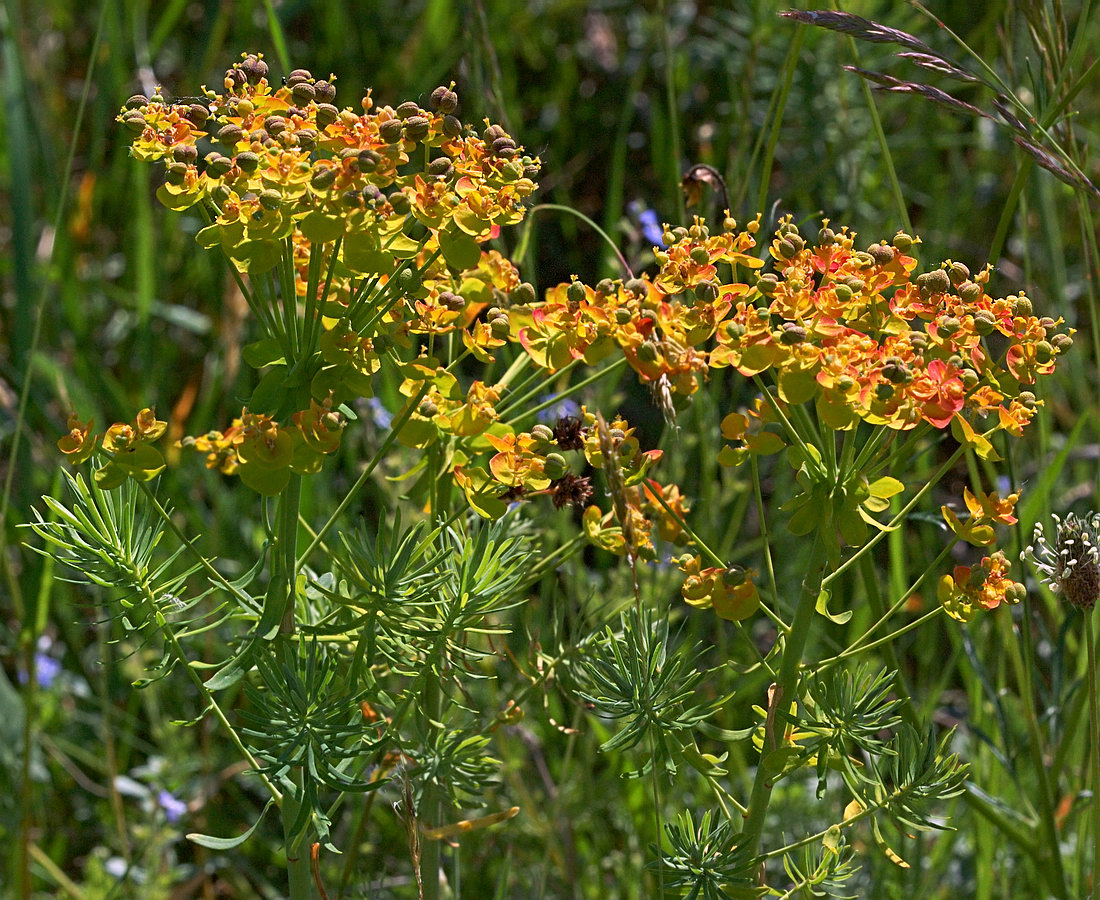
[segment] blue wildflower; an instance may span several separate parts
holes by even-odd
[[[579,418],[580,412],[580,405],[571,398],[563,398],[557,402],[537,412],[537,420],[544,424],[552,424],[561,418],[570,416]],[[552,399],[554,395],[545,395],[539,398],[539,404]]]
[[[35,674],[38,687],[48,690],[53,684],[63,669],[60,661],[44,653],[38,651],[35,655]],[[21,684],[25,684],[27,680],[27,673],[19,670],[18,679]]]
[[[648,242],[662,249],[666,247],[663,237],[663,228],[658,218],[656,211],[647,207],[639,213],[639,221],[642,227],[643,235]]]
[[[160,808],[164,812],[165,818],[169,823],[174,823],[180,819],[187,811],[187,804],[168,791],[163,789],[157,794],[157,803]]]
[[[387,430],[391,427],[392,421],[392,416],[378,397],[371,397],[367,401],[373,423],[380,429]]]

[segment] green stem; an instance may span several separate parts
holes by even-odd
[[[284,609],[277,640],[293,649],[296,629],[295,613],[296,609],[297,539],[302,477],[294,474],[280,498],[276,527],[273,575],[264,604]],[[290,900],[311,900],[313,891],[306,835],[293,833],[293,826],[298,818],[302,800],[303,776],[301,769],[296,767],[288,775],[295,788],[285,792],[280,810],[284,833]]]
[[[759,847],[762,832],[774,785],[773,778],[764,764],[767,755],[779,745],[775,729],[784,730],[783,721],[776,716],[777,709],[788,706],[796,697],[799,669],[812,627],[816,604],[822,586],[826,553],[826,538],[819,529],[815,534],[798,604],[792,624],[785,638],[779,675],[768,705],[768,720],[760,759],[757,766],[739,846],[748,856],[755,856]]]
[[[421,879],[423,886],[423,900],[439,900],[440,888],[441,840],[423,840],[421,855]],[[424,786],[421,802],[421,808],[417,810],[418,827],[425,825],[432,827],[437,827],[442,824],[442,799],[434,785],[429,783]],[[428,721],[427,726],[429,730],[433,728],[432,722],[440,721],[441,716],[442,698],[438,677],[430,672],[425,682],[423,698],[423,714]]]
[[[318,531],[308,547],[297,560],[295,569],[303,565],[322,542],[328,532],[347,508],[356,498],[368,481],[374,470],[396,440],[404,424],[413,414],[431,386],[431,382],[425,381],[418,393],[414,396],[406,409],[397,419],[392,422],[390,434],[376,452],[369,463],[326,522]]]
[[[1083,615],[1087,654],[1087,669],[1090,735],[1086,745],[1088,749],[1088,760],[1092,778],[1092,798],[1091,802],[1093,839],[1093,881],[1091,889],[1091,897],[1095,900],[1100,897],[1100,880],[1097,876],[1097,870],[1100,866],[1100,712],[1098,712],[1095,637],[1095,616],[1090,612]]]
[[[948,460],[944,462],[917,493],[899,511],[891,520],[884,530],[880,530],[875,534],[852,556],[834,570],[823,582],[823,586],[827,586],[871,550],[891,531],[898,527],[908,514],[954,465],[966,450],[966,445],[960,445]]]

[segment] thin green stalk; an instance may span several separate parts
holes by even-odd
[[[26,351],[18,402],[2,496],[0,500],[0,528],[6,527],[14,476],[18,468],[18,456],[33,377],[34,363],[41,337],[46,302],[51,280],[43,273],[41,286],[36,299],[30,344]],[[67,213],[73,167],[77,146],[82,143],[81,132],[106,19],[106,13],[113,5],[103,1],[88,58],[88,66],[72,126],[72,134],[59,184],[59,194],[51,226],[50,234],[57,235],[64,231],[63,222]],[[50,258],[43,271],[49,273],[59,240],[51,241]],[[0,555],[1,564],[7,569],[9,565],[6,549]],[[12,28],[12,21],[5,24]]]
[[[683,163],[679,119],[679,111],[677,102],[671,29],[669,25],[666,0],[660,0],[659,8],[663,42],[665,95],[671,140],[672,174],[672,193],[676,200],[679,221],[686,221],[685,197],[680,189],[680,168]]]
[[[1090,734],[1086,746],[1088,750],[1088,760],[1092,783],[1091,811],[1092,815],[1092,839],[1093,855],[1091,897],[1095,900],[1100,897],[1100,877],[1096,874],[1100,866],[1100,712],[1098,712],[1095,636],[1096,625],[1094,612],[1090,610],[1082,616],[1085,631],[1087,654],[1087,672]]]
[[[418,393],[412,398],[406,410],[392,422],[390,433],[372,457],[368,464],[325,523],[318,531],[307,548],[298,558],[296,568],[300,568],[323,541],[328,532],[347,508],[357,497],[368,481],[374,470],[395,442],[402,428],[418,407],[420,401],[427,394],[431,382],[425,381]]]
[[[756,209],[761,212],[766,208],[771,174],[787,101],[797,66],[798,57],[805,37],[806,27],[797,27],[784,62],[782,74],[783,80],[767,142],[760,178]]]
[[[871,118],[872,124],[884,163],[899,216],[907,232],[912,232],[912,227],[907,208],[889,146],[868,80],[860,77],[861,90]],[[856,65],[861,67],[861,59],[855,39],[848,37],[849,45]]]
[[[538,369],[513,388],[512,392],[498,408],[498,414],[502,416],[508,414],[532,398],[545,391],[549,382],[562,377],[582,365],[584,360],[576,359],[557,371],[550,371]],[[527,387],[530,382],[542,376],[543,380],[539,384],[532,388]],[[524,390],[522,394],[517,395],[520,390]]]
[[[657,746],[655,736],[651,731],[650,736],[651,768],[651,779],[653,806],[653,819],[655,831],[655,845],[657,853],[657,864],[658,898],[665,898],[664,857],[662,842],[662,813]]]
[[[292,647],[295,640],[295,631],[298,517],[300,512],[302,475],[293,475],[287,487],[280,497],[276,528],[273,573],[264,606],[284,609],[277,640]],[[293,827],[298,817],[302,801],[303,779],[301,769],[296,767],[289,776],[295,788],[284,795],[280,808],[287,861],[289,900],[310,900],[313,896],[313,886],[308,855],[306,851],[306,834],[293,834]]]
[[[622,357],[614,362],[596,371],[593,375],[562,391],[540,404],[530,409],[525,410],[510,419],[505,423],[511,425],[522,418],[534,415],[541,411],[554,405],[564,398],[577,393],[592,384],[604,378],[608,375],[615,373],[626,366],[627,362],[626,358]]]
[[[780,671],[768,705],[768,717],[761,755],[757,765],[741,837],[738,842],[738,848],[751,857],[757,853],[774,785],[773,778],[764,763],[768,754],[779,746],[775,729],[784,730],[783,720],[777,718],[775,710],[786,707],[796,698],[799,671],[812,627],[817,600],[822,587],[827,548],[826,543],[827,537],[818,530],[815,534],[794,619],[784,641]]]
[[[591,227],[607,244],[613,252],[627,277],[632,279],[635,274],[616,243],[599,224],[581,212],[571,207],[559,204],[544,203],[533,206],[527,215],[528,222],[527,231],[531,227],[535,214],[543,210],[564,212],[573,215]]]
[[[439,900],[440,888],[441,840],[427,840],[422,843],[421,864],[421,876],[424,900]],[[418,825],[423,826],[425,822],[432,827],[437,827],[442,824],[443,799],[439,795],[434,785],[426,784],[424,788],[421,803],[422,808],[417,810]],[[423,714],[428,723],[429,730],[433,727],[431,723],[441,721],[442,709],[442,695],[438,678],[429,674],[426,678],[423,697]]]
[[[887,525],[885,530],[880,530],[854,554],[842,563],[824,579],[823,586],[827,586],[876,546],[879,541],[890,531],[899,526],[908,514],[954,465],[966,450],[966,445],[960,445],[952,455],[931,477],[924,485],[898,512]]]

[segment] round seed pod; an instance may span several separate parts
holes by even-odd
[[[367,173],[371,173],[376,170],[381,159],[380,154],[373,150],[368,148],[358,152],[357,157],[358,164],[360,171]]]
[[[652,341],[643,341],[638,347],[636,353],[638,358],[644,362],[655,362],[659,355],[657,346]]]
[[[239,126],[232,124],[228,124],[220,128],[217,134],[217,140],[222,143],[228,146],[233,146],[244,138],[244,132]]]
[[[625,325],[632,320],[632,315],[629,309],[620,307],[615,310],[614,316],[615,320],[618,325]]]
[[[352,189],[344,192],[341,196],[341,201],[344,206],[350,209],[355,209],[360,207],[363,201],[363,196],[360,191]]]
[[[128,114],[124,119],[124,124],[128,130],[135,134],[139,134],[143,132],[146,126],[146,122],[144,116],[140,113],[135,111]]]
[[[232,167],[232,162],[229,158],[217,153],[213,153],[206,156],[207,172],[213,177],[223,177]]]
[[[268,189],[261,192],[259,199],[260,205],[269,210],[275,210],[280,207],[282,200],[282,196],[280,192],[274,189]]]
[[[197,148],[193,145],[181,144],[174,147],[172,152],[173,158],[176,162],[191,164],[197,162],[198,154]]]
[[[184,183],[189,168],[187,164],[179,162],[172,162],[167,164],[166,169],[166,181],[170,184],[178,186]]]
[[[189,121],[197,127],[202,129],[209,117],[209,111],[205,106],[198,104],[190,104],[187,108],[183,115]]]
[[[234,90],[244,85],[248,80],[245,72],[240,68],[235,66],[226,71],[225,76],[225,82],[228,89]]]
[[[123,106],[127,109],[134,110],[149,104],[149,98],[142,94],[136,94],[129,97]]]
[[[836,241],[836,237],[835,232],[830,228],[824,227],[819,231],[818,238],[818,242],[820,246],[832,246]]]
[[[499,340],[506,339],[510,332],[510,321],[506,314],[501,314],[489,321],[490,330],[493,337]]]
[[[419,105],[413,101],[407,101],[400,104],[395,110],[396,115],[403,120],[419,115],[421,111]]]
[[[463,129],[461,121],[453,115],[444,115],[443,124],[442,128],[444,135],[450,138],[456,138],[462,135]]]
[[[272,115],[264,118],[263,126],[270,136],[276,137],[289,126],[287,121],[284,117],[277,115]]]
[[[211,196],[216,205],[220,207],[229,199],[231,192],[230,188],[223,184],[218,184],[211,193]]]
[[[1049,342],[1045,340],[1035,343],[1035,348],[1036,360],[1041,364],[1049,363],[1054,357],[1054,346]]]
[[[756,286],[760,293],[766,296],[774,294],[778,286],[778,279],[776,275],[772,273],[768,273],[759,277]]]
[[[696,247],[690,251],[690,256],[693,262],[700,266],[705,266],[710,264],[710,256],[707,250],[702,247]]]
[[[496,139],[492,142],[492,149],[495,154],[500,155],[502,151],[509,149],[515,149],[516,145],[513,139],[508,136],[503,136]]]
[[[1057,324],[1054,319],[1048,316],[1049,317],[1043,317],[1039,319],[1039,325],[1048,331],[1055,328]]]
[[[404,120],[404,134],[406,138],[417,141],[421,140],[427,136],[430,130],[430,122],[425,116],[415,115]]]
[[[492,145],[497,139],[508,136],[501,126],[493,124],[484,129],[482,133],[482,139],[487,145]]]
[[[960,298],[968,303],[972,303],[978,300],[982,293],[982,287],[978,284],[972,281],[964,281],[959,284],[957,289]]]
[[[631,293],[638,297],[646,296],[648,292],[646,283],[643,279],[637,278],[632,278],[624,283],[624,288]]]
[[[730,566],[722,572],[721,577],[722,583],[728,587],[736,587],[745,583],[748,577],[747,571],[742,565],[735,564]]]
[[[713,281],[705,281],[696,286],[695,291],[695,295],[697,300],[702,303],[716,303],[719,297],[719,288]]]
[[[609,278],[604,278],[597,282],[595,286],[596,292],[605,296],[609,296],[614,292],[615,288],[614,282]]]
[[[549,454],[546,458],[544,465],[544,472],[545,476],[554,480],[563,477],[568,471],[568,461],[560,454],[555,452]]]
[[[1054,348],[1061,352],[1068,350],[1073,344],[1073,340],[1071,336],[1067,334],[1057,334],[1050,340]]]
[[[300,82],[292,87],[292,99],[295,104],[301,106],[306,106],[315,99],[316,94],[315,87],[311,84],[307,82]]]
[[[1029,316],[1033,315],[1033,306],[1030,300],[1025,297],[1020,297],[1013,302],[1013,314],[1017,316]]]
[[[302,129],[295,133],[297,140],[302,149],[311,150],[316,146],[317,133],[312,129]]]
[[[907,253],[913,246],[913,238],[905,232],[899,232],[893,237],[892,244],[894,248],[903,253]]]
[[[514,304],[522,304],[527,305],[535,302],[536,298],[536,293],[533,285],[527,282],[522,282],[510,293],[510,301]]]
[[[952,336],[960,330],[961,324],[959,319],[953,316],[949,316],[941,320],[937,324],[937,330],[941,335]]]
[[[952,284],[958,286],[969,280],[970,276],[970,270],[962,263],[954,262],[947,271]]]
[[[292,89],[298,84],[313,81],[313,77],[309,70],[303,69],[295,69],[287,76],[286,85]]]
[[[433,109],[445,114],[450,114],[457,108],[458,102],[458,97],[455,92],[444,86],[439,86],[431,93],[431,105]]]
[[[876,264],[880,266],[885,266],[890,264],[895,259],[895,251],[893,247],[887,246],[880,243],[870,245],[867,251],[871,256]]]
[[[884,402],[889,400],[895,394],[895,389],[891,384],[885,383],[878,383],[875,388],[876,399]]]
[[[978,335],[983,337],[993,333],[996,329],[995,321],[991,313],[982,311],[974,315],[974,324],[975,330]]]
[[[434,416],[438,413],[438,407],[431,399],[425,398],[420,403],[417,410],[418,414],[426,418],[430,418]]]
[[[324,166],[326,167],[316,169],[311,177],[310,182],[313,187],[318,190],[326,190],[332,185],[336,177],[337,171],[334,166]]]
[[[797,256],[798,250],[789,239],[785,238],[778,242],[778,250],[781,257],[786,260],[791,260]]]
[[[395,192],[389,195],[388,199],[395,212],[400,215],[405,215],[411,210],[411,204],[408,198],[402,192]]]
[[[328,103],[318,104],[315,116],[316,118],[317,127],[322,130],[336,121],[339,117],[339,110],[334,106]]]
[[[247,174],[253,173],[257,168],[259,164],[259,156],[251,151],[247,151],[237,154],[235,159],[235,163],[241,170]]]
[[[551,443],[554,439],[553,431],[547,424],[537,424],[531,429],[530,434],[533,439],[538,442],[544,444]]]
[[[239,65],[239,70],[243,73],[250,84],[256,84],[263,78],[267,76],[269,69],[268,65],[261,59],[254,55],[248,55]]]
[[[979,375],[975,370],[968,368],[961,372],[961,379],[966,390],[973,390],[979,384]]]
[[[453,312],[461,312],[465,307],[465,300],[461,296],[449,291],[443,291],[438,298],[439,304]]]
[[[805,328],[795,323],[787,322],[781,326],[779,339],[782,344],[789,346],[797,345],[805,341],[807,335]]]
[[[849,302],[854,294],[853,289],[846,284],[837,284],[834,289],[835,297],[836,295],[838,302],[845,303]]]
[[[578,304],[582,302],[586,299],[586,291],[584,285],[578,281],[572,281],[566,290],[566,295],[569,302],[573,304]]]
[[[1020,403],[1027,408],[1032,409],[1036,407],[1037,401],[1035,394],[1029,391],[1021,391],[1017,398]]]
[[[381,138],[388,143],[393,143],[401,139],[403,128],[402,122],[397,119],[392,119],[384,122],[380,125],[379,132]]]
[[[264,145],[271,140],[271,137],[267,131],[261,128],[258,128],[249,133],[248,140],[254,144],[259,144]]]
[[[449,177],[454,171],[454,166],[450,159],[446,157],[442,157],[434,160],[428,165],[428,173],[434,177],[445,178]]]
[[[314,98],[317,103],[331,104],[336,96],[336,86],[325,80],[318,80],[313,84],[314,94]]]
[[[927,273],[923,285],[932,293],[943,293],[949,290],[951,286],[950,278],[947,272],[942,269],[938,269],[931,272]]]

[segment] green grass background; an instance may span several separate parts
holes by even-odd
[[[922,263],[995,261],[998,295],[1026,287],[1040,313],[1065,317],[1081,334],[1047,392],[1040,422],[1014,451],[1013,474],[1026,492],[1023,520],[1094,503],[1099,419],[1093,333],[1096,200],[1031,163],[1004,127],[904,95],[869,95],[849,64],[934,83],[988,110],[988,92],[933,77],[892,56],[898,47],[862,44],[780,19],[772,3],[463,0],[337,3],[218,0],[5,2],[0,9],[0,447],[9,490],[0,614],[0,847],[29,842],[37,896],[108,897],[279,896],[278,841],[257,839],[227,861],[182,840],[184,830],[236,833],[258,812],[258,794],[236,775],[212,728],[171,726],[200,712],[182,679],[134,692],[140,653],[103,617],[103,597],[70,588],[47,563],[19,545],[35,498],[58,490],[56,438],[73,408],[102,426],[149,404],[190,434],[229,421],[253,386],[238,353],[250,327],[219,263],[194,245],[198,221],[163,210],[153,196],[155,174],[130,160],[114,114],[128,95],[161,84],[170,96],[193,94],[243,51],[262,51],[277,73],[299,66],[338,77],[338,103],[352,104],[367,85],[383,103],[425,98],[438,83],[456,82],[466,120],[498,120],[544,161],[540,202],[569,205],[604,226],[638,268],[651,263],[636,211],[653,208],[662,221],[683,221],[680,175],[691,163],[709,163],[725,175],[735,216],[792,214],[812,232],[821,214],[854,227],[868,243],[909,227],[923,238]],[[1073,839],[1081,809],[1082,687],[1075,619],[1038,595],[1031,610],[1035,653],[1020,654],[1019,611],[999,611],[964,628],[941,621],[906,636],[897,647],[902,676],[922,717],[960,727],[957,744],[979,789],[948,809],[958,831],[903,842],[912,869],[900,870],[869,851],[860,890],[868,897],[1040,897],[1042,878],[1027,850],[1041,813],[1035,761],[1049,764],[1068,868],[1086,852]],[[496,736],[504,764],[493,808],[519,804],[524,812],[508,825],[473,835],[449,859],[466,897],[651,897],[652,809],[644,783],[617,777],[631,763],[596,751],[607,734],[554,679],[532,691],[516,667],[500,666],[498,679],[479,686],[478,709],[492,710],[521,695],[527,719]],[[1070,123],[1057,136],[1092,177],[1100,96],[1089,68],[1100,29],[1088,3],[937,2],[929,7],[1040,113],[1077,85]],[[644,445],[669,448],[658,477],[680,481],[693,502],[693,525],[721,554],[759,567],[759,524],[745,473],[716,467],[717,421],[750,393],[733,378],[714,378],[686,416],[674,443],[644,395],[626,383],[587,395],[589,403],[621,408],[641,427]],[[587,552],[544,581],[517,623],[511,650],[531,672],[533,647],[569,646],[608,618],[607,598],[629,598],[628,576],[608,558]],[[242,565],[257,540],[254,495],[225,489],[192,464],[168,475],[196,534]],[[616,271],[608,247],[576,217],[540,211],[521,271],[541,288],[577,275],[589,282]],[[916,523],[844,587],[853,631],[922,572],[942,537],[933,523]],[[378,812],[345,896],[414,897],[398,822]],[[745,657],[738,634],[676,606],[676,574],[657,567],[644,574],[645,597],[671,606],[683,641],[708,649],[712,662]],[[844,8],[908,32],[961,59],[960,48],[919,9],[898,2],[854,2]],[[793,788],[781,797],[772,826],[798,835],[837,816]],[[64,670],[47,690],[17,677],[41,634]],[[307,518],[329,507],[366,446],[350,440],[330,486],[307,497]],[[128,780],[172,791],[192,806],[182,824],[169,824]],[[738,697],[724,726],[741,727],[764,685],[729,672]],[[712,802],[688,783],[666,793],[664,817]],[[576,531],[564,512],[547,520],[547,552]],[[936,504],[959,495],[969,472],[963,467],[937,490]],[[30,378],[19,446],[13,457],[21,391]],[[1066,63],[1079,28],[1087,51],[1071,68]],[[779,556],[797,560],[799,546],[779,534]],[[401,487],[379,481],[374,499],[395,498]],[[765,484],[781,498],[786,478],[778,470]],[[797,584],[797,566],[779,573],[782,588]],[[935,463],[921,458],[907,480]],[[750,637],[768,643],[765,622]]]

